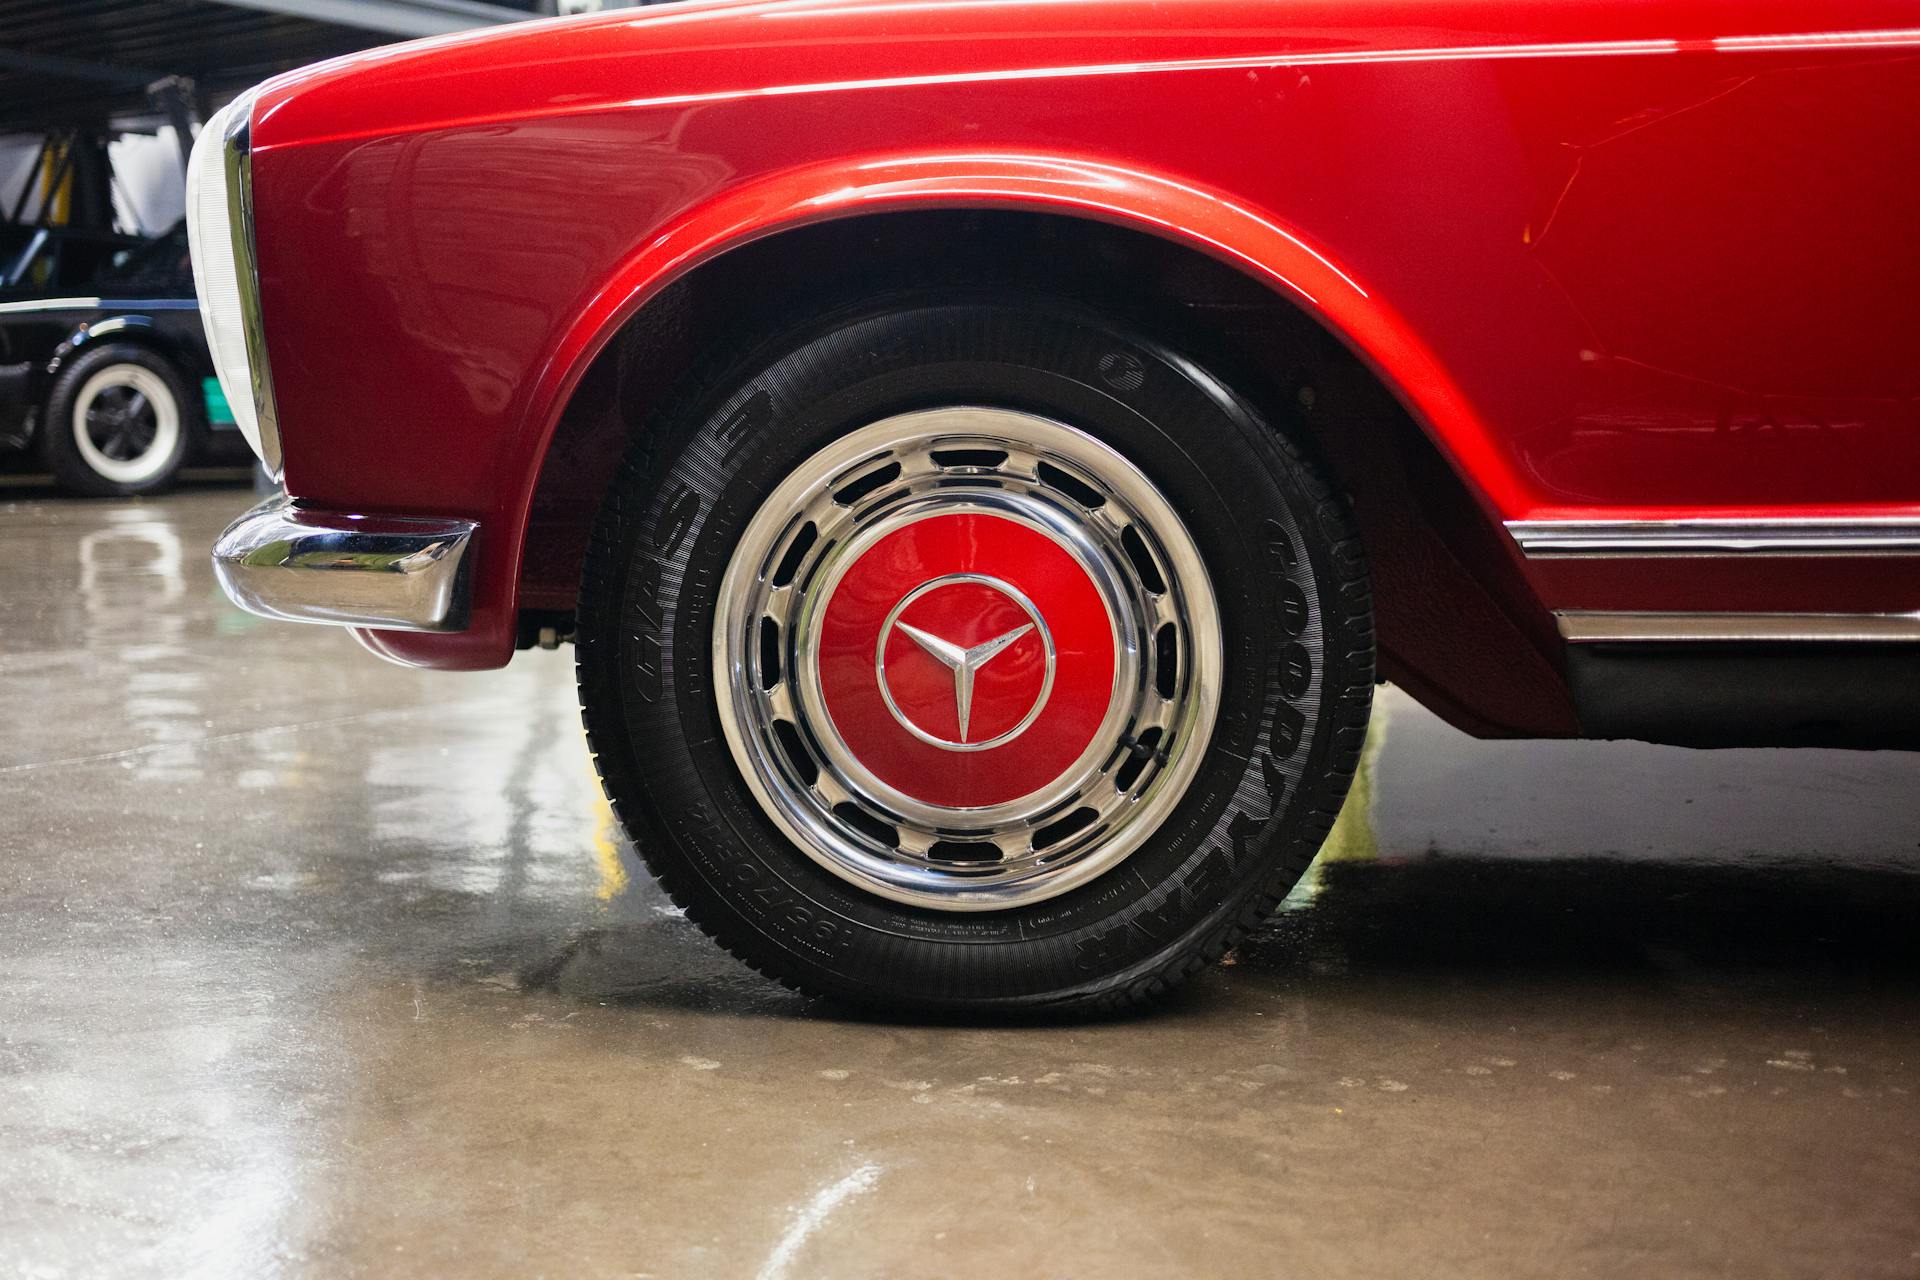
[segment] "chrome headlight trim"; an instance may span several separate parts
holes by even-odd
[[[254,94],[250,93],[234,104],[222,144],[231,235],[250,379],[263,463],[276,479],[281,475],[283,463],[272,384],[262,320],[255,242],[251,176],[251,119]]]
[[[276,478],[282,469],[282,452],[261,311],[251,179],[251,116],[257,93],[249,90],[210,118],[196,141],[189,164],[187,202],[196,287],[215,369],[243,434]]]

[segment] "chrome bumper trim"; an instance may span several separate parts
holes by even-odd
[[[230,600],[248,612],[275,619],[404,631],[453,631],[465,628],[468,612],[468,552],[477,524],[467,520],[354,514],[300,508],[282,492],[247,512],[226,529],[213,548],[214,571]]]
[[[1560,635],[1569,642],[1795,642],[1920,643],[1920,613],[1901,614],[1638,612],[1564,611],[1555,614]]]
[[[1908,517],[1882,517],[1838,521],[1814,519],[1703,519],[1624,521],[1508,521],[1505,526],[1528,558],[1751,555],[1776,556],[1888,554],[1920,554],[1920,522]]]

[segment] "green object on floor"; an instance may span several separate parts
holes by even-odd
[[[201,380],[208,424],[213,425],[233,425],[235,421],[229,403],[217,378],[208,377]]]

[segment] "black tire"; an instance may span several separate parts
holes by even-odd
[[[586,562],[578,614],[578,671],[586,730],[611,804],[664,889],[697,924],[748,965],[801,990],[857,1004],[948,1010],[1116,1010],[1151,1000],[1214,960],[1277,906],[1317,853],[1339,810],[1365,741],[1374,677],[1371,605],[1362,551],[1347,505],[1287,437],[1191,360],[1111,317],[1056,300],[947,292],[889,299],[795,326],[696,376],[655,420],[642,423],[605,501]],[[895,414],[952,404],[1002,406],[1072,424],[1120,452],[1160,488],[1185,522],[1210,574],[1224,638],[1220,711],[1192,782],[1148,841],[1110,871],[1043,902],[994,911],[950,912],[889,900],[850,883],[798,849],[749,789],[721,731],[712,654],[716,588],[749,519],[790,469],[848,431]]]
[[[163,355],[135,343],[113,343],[84,350],[61,370],[50,389],[38,430],[43,459],[62,489],[78,496],[104,497],[146,495],[166,491],[176,480],[200,428],[201,413],[189,382]],[[102,441],[83,446],[74,417],[77,403],[84,395],[90,408],[113,396],[138,404],[126,434],[116,439],[113,427],[104,428]],[[122,451],[122,440],[135,451],[124,459],[112,455]]]

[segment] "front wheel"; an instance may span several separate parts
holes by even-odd
[[[195,417],[185,378],[163,356],[135,344],[116,343],[84,351],[61,371],[50,390],[40,430],[45,461],[63,490],[83,496],[128,496],[156,493],[171,487],[185,461]]]
[[[864,1003],[953,1008],[1123,1006],[1154,996],[1215,957],[1276,904],[1309,863],[1337,813],[1364,736],[1373,678],[1370,610],[1362,558],[1345,506],[1285,438],[1196,364],[1104,317],[1044,299],[1019,306],[958,296],[897,302],[794,328],[681,397],[659,421],[645,424],[605,503],[583,581],[578,636],[583,708],[604,783],[644,858],[689,916],[747,962],[802,989]]]

